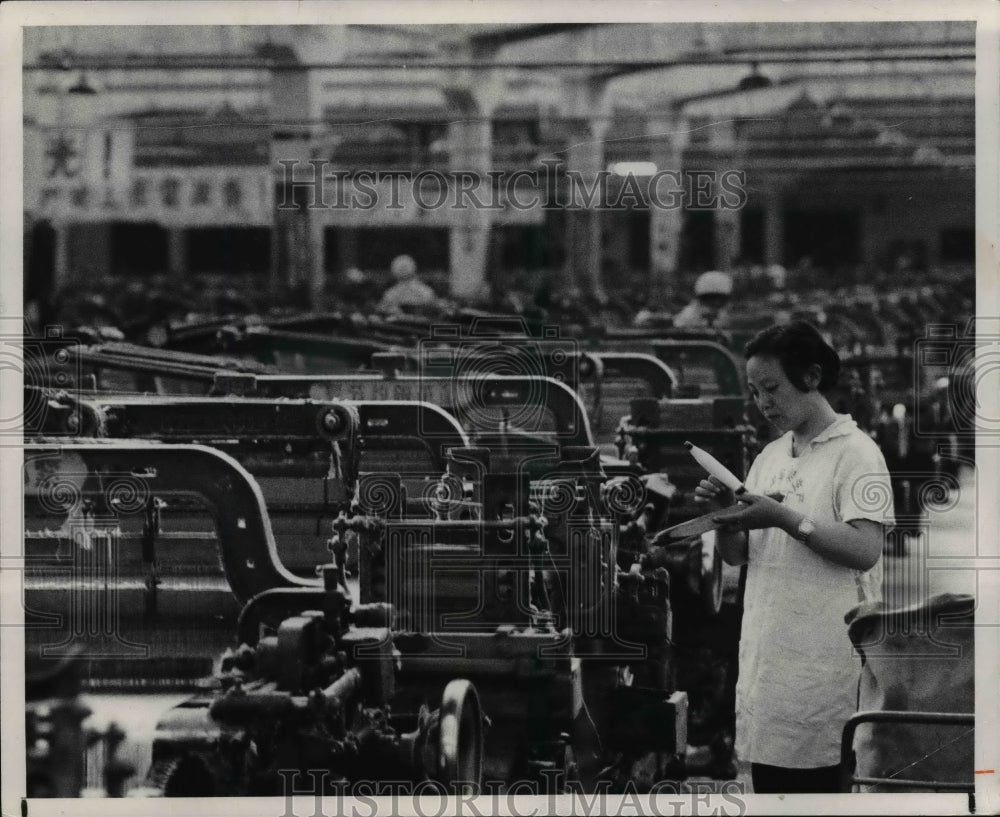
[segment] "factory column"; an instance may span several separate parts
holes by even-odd
[[[481,295],[486,285],[492,225],[491,210],[476,203],[490,203],[492,181],[488,175],[492,169],[492,116],[503,94],[505,82],[498,72],[489,70],[457,72],[443,90],[450,112],[448,139],[451,195],[447,207],[455,207],[450,217],[449,253],[450,287],[452,296],[461,299],[470,299]],[[459,50],[467,61],[490,61],[496,50],[489,47],[473,49],[466,45]]]
[[[486,282],[491,230],[491,212],[484,207],[477,206],[477,201],[488,202],[490,198],[490,180],[487,174],[492,168],[492,109],[479,105],[470,105],[455,114],[456,119],[466,121],[452,121],[449,125],[449,168],[452,174],[451,182],[452,200],[457,207],[453,212],[449,240],[450,293],[457,299],[471,299],[480,294]]]
[[[573,128],[570,133],[570,144],[566,152],[569,183],[567,222],[567,261],[572,282],[585,294],[603,304],[607,299],[601,278],[601,263],[603,256],[603,246],[600,208],[605,197],[606,181],[603,164],[604,156],[603,136],[607,129],[607,122],[590,121]]]
[[[184,277],[187,272],[187,237],[186,230],[182,227],[169,227],[167,230],[168,272],[172,280],[178,280]]]
[[[716,208],[714,212],[715,267],[720,270],[727,271],[731,270],[739,257],[741,244],[740,210]]]
[[[70,270],[69,235],[70,231],[68,222],[57,220],[53,222],[54,242],[54,288],[56,293],[69,282]]]
[[[711,129],[710,143],[715,157],[715,173],[708,190],[707,200],[713,212],[714,244],[714,265],[718,270],[728,271],[732,269],[740,255],[742,242],[740,210],[726,207],[727,198],[719,182],[727,172],[745,169],[746,163],[740,154],[734,122],[720,122]]]
[[[589,77],[566,82],[565,99],[568,104],[570,124],[566,149],[566,176],[568,180],[566,220],[566,249],[567,271],[570,285],[577,287],[589,298],[603,304],[608,300],[602,281],[603,242],[600,210],[606,196],[606,177],[604,139],[610,124],[610,109],[605,91],[606,81]]]
[[[784,263],[784,228],[782,208],[782,197],[780,191],[772,189],[767,192],[765,199],[764,232],[764,262],[768,265]]]
[[[329,215],[323,211],[325,172],[323,161],[309,162],[314,148],[320,148],[321,127],[313,123],[321,119],[318,97],[312,93],[312,80],[309,70],[297,59],[297,47],[274,46],[268,56],[271,60],[269,110],[274,124],[271,135],[271,166],[276,170],[273,187],[275,198],[272,214],[270,271],[268,285],[269,294],[274,298],[284,290],[290,290],[300,305],[314,307],[319,304],[326,285],[324,258],[325,227]]]
[[[687,140],[687,131],[679,111],[674,109],[651,112],[646,124],[650,161],[657,166],[649,185],[650,203],[650,292],[653,302],[650,306],[663,307],[676,284],[675,279],[679,264],[684,205],[683,153]]]

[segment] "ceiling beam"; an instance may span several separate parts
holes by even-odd
[[[586,29],[593,28],[599,24],[578,24],[560,23],[558,24],[537,24],[505,27],[481,33],[473,33],[468,38],[469,43],[475,48],[495,49],[507,45],[533,39]]]
[[[684,66],[728,65],[745,66],[754,61],[764,64],[805,64],[871,62],[943,62],[970,61],[975,59],[975,50],[951,49],[953,50],[905,54],[893,54],[877,51],[847,55],[835,54],[820,56],[759,54],[753,57],[719,56],[692,56],[662,59],[618,60],[582,60],[454,61],[402,63],[398,61],[374,61],[303,63],[294,66],[294,70],[327,70],[331,71],[398,70],[414,71],[437,70],[554,69],[602,69],[595,72],[595,79],[610,78],[644,71],[669,69]],[[75,55],[59,63],[44,61],[23,65],[23,71],[98,70],[254,70],[289,69],[289,65],[255,57],[161,56],[127,58]]]

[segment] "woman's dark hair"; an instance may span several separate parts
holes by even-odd
[[[817,389],[823,393],[837,385],[840,369],[840,360],[838,354],[824,339],[812,324],[802,320],[783,325],[775,325],[761,331],[746,344],[744,354],[747,360],[754,356],[771,356],[777,359],[790,382],[800,391],[808,392],[803,375],[814,365],[818,365],[822,373]]]

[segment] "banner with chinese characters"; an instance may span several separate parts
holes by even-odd
[[[25,130],[25,207],[35,218],[66,222],[123,221],[156,222],[166,227],[193,227],[222,225],[269,226],[274,222],[273,173],[268,166],[184,167],[133,168],[131,161],[131,141],[129,133],[65,128],[42,128]]]

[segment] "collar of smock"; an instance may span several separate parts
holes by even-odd
[[[837,414],[835,420],[827,427],[813,438],[810,442],[810,446],[828,441],[849,434],[857,425],[850,414]],[[785,446],[787,451],[791,456],[793,440],[793,434],[790,430],[784,436]]]

